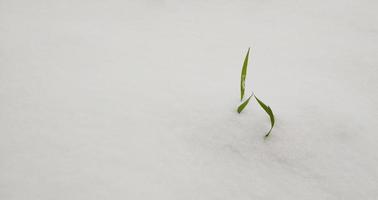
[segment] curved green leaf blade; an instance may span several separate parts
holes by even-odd
[[[245,81],[247,73],[247,69],[249,57],[250,48],[249,47],[243,63],[241,74],[241,79],[240,88],[241,94],[241,98],[240,100],[242,101],[244,96],[245,88]]]
[[[240,113],[242,112],[244,108],[248,105],[249,101],[253,95],[253,93],[249,98],[238,107],[237,112]]]
[[[269,116],[270,118],[271,123],[271,127],[270,129],[265,136],[266,137],[268,137],[270,134],[272,129],[273,129],[275,122],[274,113],[273,115],[272,109],[268,106],[266,105],[260,100],[255,96],[255,98],[259,104],[265,111]]]

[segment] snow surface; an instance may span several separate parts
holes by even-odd
[[[168,0],[118,0],[100,1],[78,0],[53,1],[41,0],[0,0],[0,200],[48,200],[145,199],[180,200],[309,199],[378,199],[378,2],[373,0],[350,1],[346,0],[316,1],[281,0],[190,1]],[[273,109],[278,120],[270,138],[264,141],[263,136],[269,128],[269,119],[254,100],[240,116],[235,110],[239,103],[239,82],[241,66],[246,50],[251,45],[252,51],[247,81],[247,96],[252,91]]]

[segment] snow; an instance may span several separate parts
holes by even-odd
[[[336,0],[326,1],[282,1],[240,0],[232,1],[128,0],[90,1],[0,0],[0,200],[47,200],[144,199],[181,200],[308,199],[378,199],[378,103],[378,2],[369,0],[351,1]],[[254,100],[240,116],[235,110],[239,103],[239,82],[241,66],[246,51],[251,45],[252,49],[247,79],[247,95],[254,91],[258,97],[271,106],[276,116],[276,126],[267,140],[262,137],[269,128],[269,119]]]

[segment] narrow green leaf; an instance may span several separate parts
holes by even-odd
[[[253,93],[249,98],[240,105],[237,110],[238,113],[241,113],[246,106],[248,105],[249,101],[253,95]]]
[[[249,57],[250,48],[249,47],[243,63],[241,74],[241,79],[240,88],[241,94],[241,98],[240,100],[242,101],[244,96],[245,88],[245,81],[247,73],[247,69]]]
[[[270,129],[265,136],[266,137],[268,137],[271,132],[272,128],[273,129],[275,122],[274,113],[273,115],[272,109],[268,106],[266,105],[260,100],[255,96],[255,98],[259,104],[265,111],[269,116],[270,118],[271,123],[271,127]]]

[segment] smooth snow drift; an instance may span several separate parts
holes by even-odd
[[[303,200],[336,199],[350,200],[361,199],[378,199],[378,1],[331,1],[279,1],[243,0],[229,1],[123,0],[95,1],[0,0],[0,200],[137,200],[202,200],[299,199]],[[253,100],[240,116],[236,111],[239,101],[240,69],[248,46],[251,50],[246,86],[272,108],[276,116],[276,125],[268,139],[264,140],[264,135],[270,126],[268,117]]]

